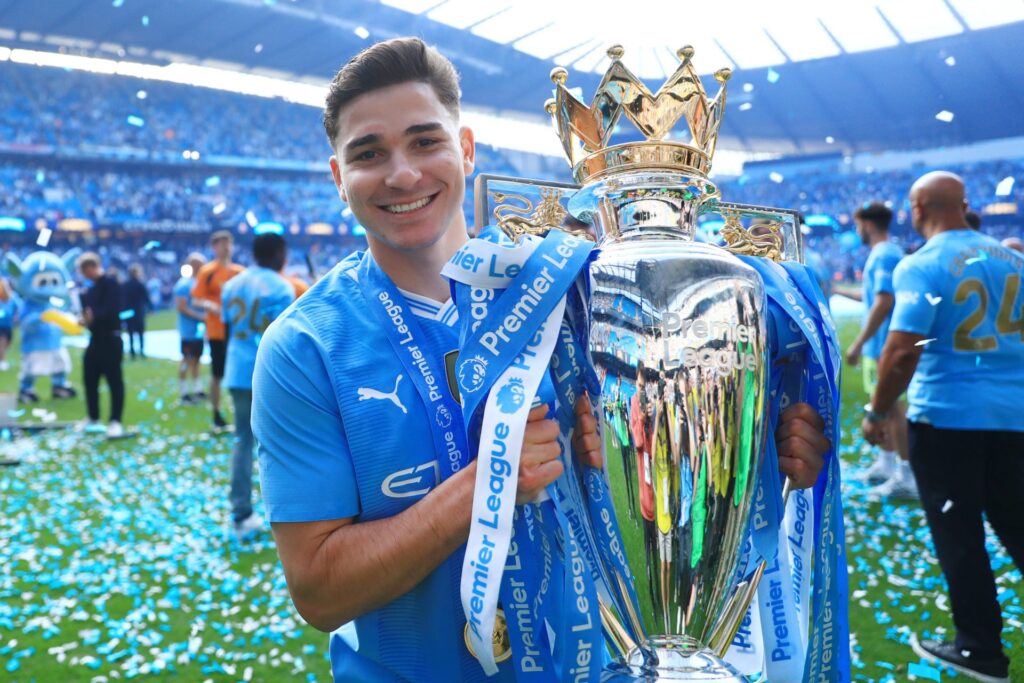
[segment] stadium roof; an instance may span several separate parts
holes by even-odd
[[[419,35],[451,57],[462,73],[465,104],[541,118],[541,104],[550,94],[549,70],[556,64],[569,66],[570,82],[588,99],[608,61],[603,50],[615,41],[626,46],[625,62],[655,89],[676,64],[675,50],[685,43],[695,45],[694,65],[707,74],[725,65],[735,68],[720,148],[806,153],[935,147],[1024,134],[1024,78],[1016,67],[1024,34],[1024,3],[1020,0],[722,0],[701,5],[670,0],[649,0],[602,12],[603,3],[529,0],[73,0],[0,0],[0,46],[55,50],[162,64],[180,62],[224,67],[322,85],[347,58],[372,41],[400,35]]]

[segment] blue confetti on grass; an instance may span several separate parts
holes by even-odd
[[[941,672],[940,670],[926,664],[920,663],[922,664],[910,662],[908,668],[908,674],[916,677],[941,682]]]

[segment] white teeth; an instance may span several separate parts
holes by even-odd
[[[406,204],[399,204],[389,205],[385,208],[392,213],[405,213],[422,207],[426,205],[431,201],[432,197],[425,197],[425,198]]]

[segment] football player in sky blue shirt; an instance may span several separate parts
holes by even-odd
[[[845,290],[844,294],[864,303],[865,309],[863,327],[846,352],[846,360],[851,366],[862,365],[864,390],[869,396],[874,390],[877,379],[877,361],[886,338],[894,305],[893,273],[905,252],[888,238],[893,211],[884,204],[877,201],[860,206],[854,213],[857,235],[870,250],[863,272],[861,292]],[[895,405],[891,415],[892,424],[881,447],[877,461],[864,475],[868,483],[881,485],[872,494],[905,498],[917,498],[917,490],[909,464],[904,403],[900,401]]]
[[[173,291],[178,318],[178,328],[182,358],[178,371],[180,399],[183,405],[191,405],[205,399],[199,377],[199,366],[204,344],[201,325],[205,319],[205,311],[192,305],[191,292],[195,285],[195,275],[205,262],[205,256],[195,251],[188,256],[182,270],[182,276],[175,285]]]
[[[402,315],[415,320],[432,366],[443,376],[458,347],[457,315],[441,268],[468,239],[463,206],[466,176],[474,170],[474,133],[459,123],[459,80],[451,62],[416,38],[399,38],[371,46],[348,62],[333,78],[323,120],[334,154],[329,162],[339,193],[366,231],[369,251],[354,254],[336,266],[269,327],[259,347],[253,383],[253,427],[259,446],[262,492],[293,600],[304,620],[327,632],[351,621],[354,625],[331,639],[331,666],[336,681],[506,682],[514,680],[514,661],[501,662],[498,674],[488,679],[465,645],[465,619],[458,592],[469,527],[476,474],[475,460],[442,481],[431,429],[435,423],[390,344],[386,331],[367,303],[368,273],[381,271],[395,288]],[[532,412],[526,429],[517,484],[517,501],[530,501],[560,474],[557,421],[545,420],[543,407]],[[780,428],[795,438],[782,440],[785,466],[813,482],[822,466],[822,429],[802,407]],[[600,466],[602,457],[595,419],[584,409],[576,424],[577,447],[589,465]],[[452,391],[449,378],[436,380],[442,391]]]
[[[985,542],[984,517],[988,520],[1019,569],[1024,569],[1024,507],[1019,503],[1024,486],[1024,294],[1024,256],[969,228],[964,218],[964,186],[959,177],[943,171],[923,175],[913,186],[910,195],[914,227],[928,242],[898,265],[894,276],[895,308],[889,333],[879,363],[878,383],[862,425],[866,439],[877,444],[889,424],[884,418],[909,384],[910,457],[939,562],[949,587],[956,637],[951,641],[912,641],[918,656],[940,660],[981,680],[1009,680],[1006,656],[1002,652],[1000,608]]]
[[[252,381],[258,346],[267,328],[295,299],[295,287],[281,275],[288,259],[285,239],[280,234],[266,233],[257,235],[253,241],[254,264],[227,282],[222,291],[221,313],[226,329],[227,348],[224,383],[232,398],[235,422],[235,448],[232,460],[230,497],[233,535],[240,542],[258,531],[263,527],[262,519],[252,511],[252,463],[254,442],[250,419],[252,404]]]

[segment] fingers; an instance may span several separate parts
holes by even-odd
[[[530,414],[531,418],[525,427],[523,439],[524,443],[524,447],[531,444],[543,444],[549,442],[555,443],[560,433],[558,422],[554,420],[544,419],[533,419],[534,412],[538,409],[534,409]]]
[[[804,444],[812,451],[819,456],[827,452],[831,446],[831,442],[819,431],[806,422],[799,419],[791,422],[780,425],[775,434],[776,443],[781,454],[783,443]]]
[[[573,436],[573,444],[577,455],[584,464],[599,468],[603,466],[603,458],[597,420],[593,414],[589,397],[585,394],[577,401],[575,409],[577,419]]]
[[[543,420],[545,419],[548,411],[546,404],[542,404],[532,408],[528,415],[528,422],[533,422]]]
[[[807,488],[813,485],[824,466],[823,456],[831,446],[831,442],[824,436],[824,421],[809,404],[801,403],[790,407],[780,416],[781,420],[775,435],[778,450],[780,471],[790,478],[796,488]]]
[[[803,402],[791,405],[780,414],[780,425],[792,420],[803,420],[810,423],[814,428],[821,432],[824,432],[825,424],[824,420],[819,413],[815,410],[813,406],[807,403]]]
[[[779,456],[779,469],[784,474],[793,482],[793,486],[798,489],[810,488],[816,482],[822,467],[820,463],[816,468],[814,464],[796,457],[787,457]]]
[[[540,492],[549,484],[556,480],[563,473],[563,467],[561,461],[556,460],[525,467],[521,462],[516,499],[516,504],[523,504],[534,500]]]

